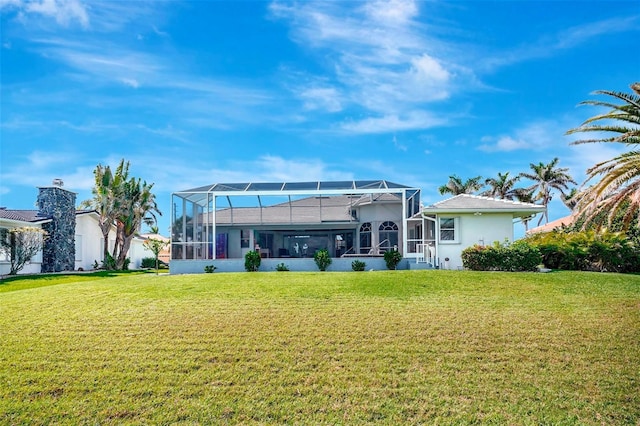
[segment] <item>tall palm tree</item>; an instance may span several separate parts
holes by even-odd
[[[482,195],[502,199],[513,200],[516,196],[516,192],[515,185],[522,176],[509,177],[509,171],[504,174],[499,172],[497,178],[487,178],[484,185],[488,185],[490,188],[483,192]]]
[[[578,140],[572,144],[599,143],[623,143],[633,147],[631,151],[623,153],[611,159],[599,163],[587,170],[587,178],[583,185],[600,178],[598,182],[586,188],[576,208],[578,213],[585,216],[585,227],[591,225],[600,226],[596,218],[606,214],[606,223],[610,226],[615,218],[621,216],[623,229],[627,230],[634,225],[640,226],[640,148],[640,83],[636,82],[630,86],[634,93],[625,93],[609,91],[598,91],[594,93],[612,97],[622,102],[621,104],[592,100],[588,100],[580,103],[586,105],[603,106],[611,109],[606,113],[589,118],[579,127],[569,130],[567,134],[582,132],[604,132],[608,135],[601,138]]]
[[[552,199],[552,191],[555,190],[563,194],[565,190],[569,190],[569,183],[577,184],[568,173],[568,168],[563,168],[557,167],[559,160],[556,156],[550,163],[546,164],[542,163],[536,164],[530,163],[531,173],[524,172],[519,175],[534,182],[534,184],[527,189],[537,192],[535,199],[540,200],[546,208]],[[548,210],[547,208],[537,224],[541,225],[543,218],[548,224]]]
[[[461,178],[454,174],[454,175],[449,176],[449,180],[446,184],[439,187],[439,191],[441,195],[448,194],[456,195],[465,194],[471,194],[478,191],[484,186],[481,182],[482,178],[481,176],[474,177],[467,180],[463,182]]]
[[[157,222],[155,214],[161,214],[155,200],[155,195],[151,192],[153,185],[135,178],[132,178],[123,184],[123,202],[121,207],[118,212],[116,219],[117,229],[117,257],[114,251],[114,258],[116,258],[116,268],[120,270],[124,268],[131,242],[135,235],[140,232],[143,223],[149,226],[153,225]]]
[[[129,162],[125,163],[124,158],[118,166],[114,174],[109,166],[98,165],[94,171],[94,186],[92,189],[93,199],[82,201],[81,205],[86,208],[90,208],[96,211],[99,217],[98,221],[103,237],[103,257],[106,261],[109,253],[108,241],[109,233],[116,221],[118,210],[122,201],[122,184],[127,180],[128,176]]]

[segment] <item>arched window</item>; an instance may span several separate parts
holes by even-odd
[[[371,223],[367,222],[361,225],[359,232],[359,239],[360,243],[359,245],[361,254],[368,254],[372,247]]]
[[[394,222],[390,221],[384,221],[379,227],[379,251],[383,253],[392,249],[398,246],[398,226]]]

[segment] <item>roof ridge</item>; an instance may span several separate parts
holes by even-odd
[[[523,202],[518,200],[511,200],[499,198],[480,195],[472,194],[468,194],[458,194],[452,197],[437,202],[432,205],[434,207],[438,206],[438,205],[449,201],[456,198],[462,197],[483,200],[488,201],[492,201],[502,203],[508,205],[524,206],[528,207],[533,206],[540,207],[541,205],[539,204]]]

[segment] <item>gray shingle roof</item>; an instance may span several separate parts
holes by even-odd
[[[336,196],[326,197],[308,197],[297,200],[292,200],[291,205],[287,202],[265,207],[238,207],[216,210],[216,221],[217,225],[234,224],[256,224],[260,223],[279,224],[316,224],[324,222],[346,222],[353,221],[350,206],[354,206],[360,197],[356,196]]]
[[[40,215],[39,210],[9,210],[4,208],[0,208],[0,219],[19,221],[32,223],[45,222],[49,221],[52,219],[50,216],[46,216]]]
[[[451,198],[435,203],[431,206],[425,208],[423,211],[427,213],[434,213],[473,212],[477,211],[482,212],[503,212],[526,213],[530,214],[544,211],[545,206],[515,201],[505,200],[467,194],[461,194]]]

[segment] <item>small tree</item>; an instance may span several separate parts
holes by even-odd
[[[154,254],[156,274],[158,274],[159,264],[159,254],[162,250],[168,246],[169,243],[170,242],[152,238],[149,238],[143,242],[143,246]]]
[[[258,271],[261,263],[261,258],[259,252],[251,250],[245,254],[245,270],[248,272],[254,272]]]
[[[10,260],[10,270],[9,275],[16,275],[42,248],[43,242],[47,237],[47,232],[40,228],[34,227],[22,227],[10,229],[0,229],[0,253]]]
[[[327,249],[322,249],[314,252],[314,260],[316,264],[320,271],[325,271],[332,262],[332,260],[329,254]]]
[[[389,250],[384,253],[384,258],[386,265],[389,270],[395,270],[402,259],[402,256],[399,251],[395,250]]]

